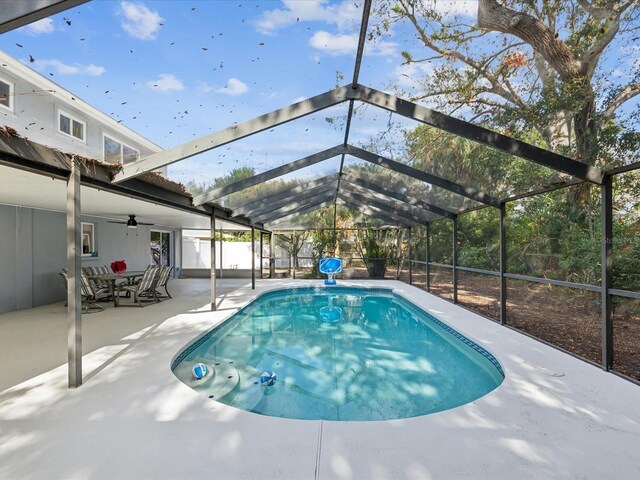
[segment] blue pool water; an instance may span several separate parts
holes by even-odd
[[[287,289],[264,294],[216,328],[184,349],[173,362],[172,369],[179,379],[214,400],[252,412],[278,417],[351,421],[408,418],[453,408],[480,398],[500,385],[504,377],[500,363],[484,349],[390,290],[341,287]],[[194,378],[191,369],[196,362],[206,363],[213,371],[200,380]],[[260,385],[262,371],[273,371],[277,378],[275,386]]]

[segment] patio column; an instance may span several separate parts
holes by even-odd
[[[613,322],[612,318],[613,308],[612,297],[608,292],[613,286],[613,277],[612,273],[613,255],[612,243],[613,237],[613,192],[612,177],[605,174],[601,188],[601,193],[602,197],[601,204],[601,236],[601,257],[602,270],[601,277],[601,304],[602,326],[602,367],[606,372],[613,366]]]
[[[216,230],[215,215],[211,215],[211,233],[211,258],[210,262],[211,274],[211,283],[210,287],[211,297],[211,310],[214,311],[217,309],[216,288],[216,245],[215,238]]]
[[[407,232],[408,236],[408,250],[409,280],[409,284],[412,285],[412,253],[413,255],[412,248],[412,228],[410,225]]]
[[[292,232],[291,239],[291,246],[290,263],[292,271],[292,278],[294,279],[296,278],[295,259],[295,232]]]
[[[223,278],[223,228],[219,229],[220,237],[220,245],[219,249],[220,251],[220,255],[219,270],[220,270],[219,274],[219,278]]]
[[[262,279],[263,263],[263,232],[259,232],[259,238],[260,239],[259,244],[260,258],[259,265],[259,278]]]
[[[272,231],[269,238],[269,250],[270,248],[269,257],[269,278],[272,279],[275,277],[275,237]]]
[[[430,293],[430,224],[431,223],[427,222],[425,232],[425,251],[426,273],[426,291]]]
[[[251,271],[252,289],[255,289],[255,228],[252,224],[251,229]]]
[[[457,216],[453,218],[453,235],[452,233],[453,241],[452,257],[453,271],[453,302],[458,304],[458,288],[457,267],[456,269],[457,261],[457,221],[458,217]]]
[[[82,232],[81,219],[81,177],[79,161],[74,156],[71,161],[71,170],[67,182],[66,198],[67,220],[67,263],[68,281],[67,298],[68,306],[67,310],[68,332],[68,383],[70,388],[76,388],[82,385],[82,309],[81,286],[81,236]]]
[[[507,281],[505,275],[507,268],[507,257],[506,234],[506,203],[502,202],[500,208],[500,285],[500,323],[504,325],[507,321]]]
[[[399,226],[397,233],[397,256],[398,260],[397,265],[396,280],[400,280],[400,274],[402,262],[401,253],[401,238],[403,230]]]

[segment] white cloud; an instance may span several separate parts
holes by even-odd
[[[264,34],[273,34],[279,29],[305,21],[321,21],[335,25],[342,31],[349,26],[358,24],[362,18],[361,2],[356,2],[352,0],[345,0],[339,4],[330,5],[327,0],[308,0],[304,1],[288,0],[282,0],[285,8],[266,11],[255,24],[257,30]]]
[[[351,54],[356,52],[358,40],[358,35],[354,34],[348,35],[344,35],[340,34],[334,35],[324,31],[318,31],[311,37],[310,42],[311,46],[316,49],[332,55],[338,55]]]
[[[147,82],[147,86],[151,89],[155,91],[163,92],[174,91],[179,91],[184,90],[184,84],[177,78],[172,74],[168,74],[160,74],[157,80],[152,80]]]
[[[310,38],[310,45],[314,48],[330,55],[338,55],[355,54],[357,49],[358,39],[358,34],[332,34],[325,31],[318,31]],[[366,54],[376,56],[390,56],[396,54],[398,43],[379,40],[375,43],[369,42],[366,45]]]
[[[60,75],[80,75],[101,76],[106,71],[104,67],[93,65],[95,64],[84,65],[77,63],[71,64],[66,64],[59,60],[55,59],[47,59],[43,60],[35,60],[33,65],[36,70],[41,71],[48,69],[51,70]]]
[[[120,2],[121,12],[124,16],[126,20],[122,22],[121,26],[132,37],[142,40],[152,40],[157,37],[157,33],[164,19],[155,11],[151,10],[141,3],[135,3],[127,1]]]
[[[28,33],[33,35],[48,34],[54,32],[54,26],[52,18],[45,18],[22,27],[21,29]]]
[[[225,86],[216,90],[217,94],[218,93],[224,94],[232,96],[238,96],[243,94],[248,91],[248,86],[243,82],[235,78],[230,78]]]
[[[394,76],[397,84],[401,87],[410,90],[421,89],[423,83],[432,73],[432,66],[427,63],[412,63],[410,64],[405,64],[401,65],[395,69]]]

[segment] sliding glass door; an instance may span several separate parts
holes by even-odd
[[[163,265],[168,266],[172,266],[172,232],[155,231],[153,229],[150,234],[150,265],[155,266]]]

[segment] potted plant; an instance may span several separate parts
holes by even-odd
[[[393,259],[393,247],[389,240],[389,235],[388,231],[376,230],[366,230],[356,233],[356,249],[364,261],[370,278],[384,278],[388,262]]]

